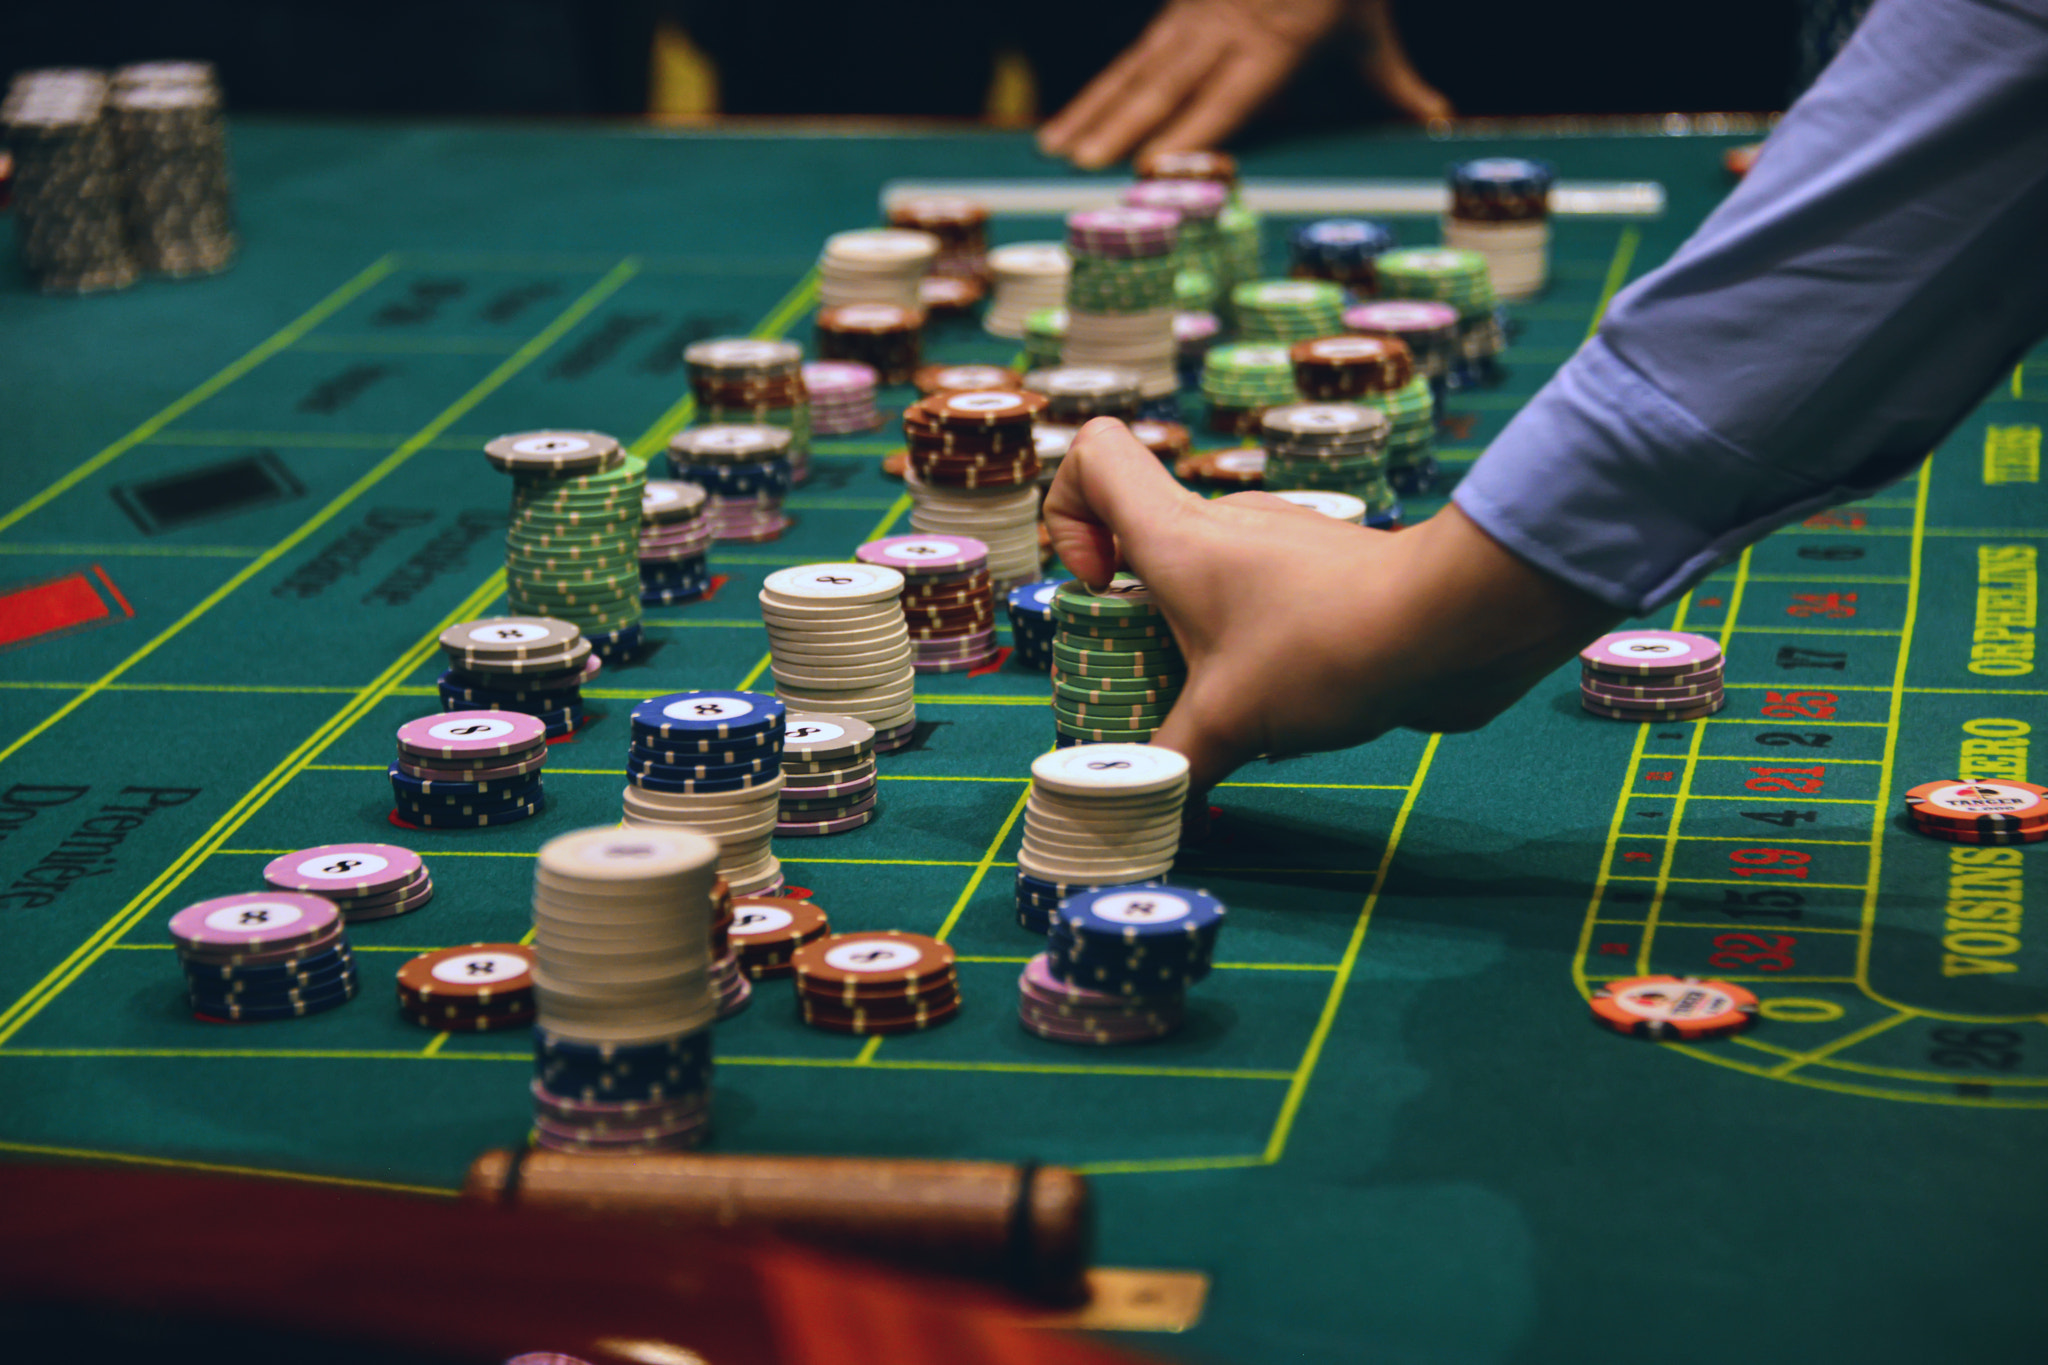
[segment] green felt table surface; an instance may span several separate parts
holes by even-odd
[[[1762,1361],[2038,1360],[2047,1323],[2048,927],[2034,923],[2040,856],[1932,843],[1897,818],[1903,788],[1940,776],[2024,776],[2045,690],[2031,659],[2036,552],[2048,520],[2036,469],[2048,374],[2034,361],[2001,385],[1914,480],[1771,537],[1658,616],[1727,643],[1730,705],[1710,722],[1640,726],[1586,716],[1567,668],[1483,732],[1439,739],[1403,733],[1353,751],[1251,767],[1218,793],[1219,831],[1177,873],[1230,904],[1219,958],[1182,1035],[1147,1048],[1079,1052],[1022,1033],[1012,983],[1033,944],[1014,924],[1010,890],[1028,762],[1051,741],[1046,678],[1015,669],[919,679],[921,743],[885,763],[881,819],[858,832],[779,846],[836,925],[942,932],[960,951],[967,1009],[944,1029],[875,1044],[805,1030],[778,989],[720,1028],[717,1150],[1042,1159],[1095,1174],[1104,1264],[1201,1267],[1215,1277],[1206,1321],[1156,1350],[1209,1361],[1521,1362],[1651,1351]],[[479,455],[489,435],[534,426],[598,427],[648,451],[683,418],[685,341],[752,330],[808,338],[809,266],[826,232],[871,221],[884,179],[1056,175],[1021,136],[770,136],[252,121],[233,129],[244,256],[225,276],[76,300],[0,291],[0,583],[80,576],[107,618],[0,654],[0,1155],[92,1154],[452,1189],[475,1153],[526,1134],[524,1039],[427,1035],[392,1008],[391,977],[411,951],[524,933],[532,852],[550,834],[616,819],[632,701],[762,676],[755,587],[776,566],[834,558],[906,518],[907,499],[877,468],[891,434],[823,441],[787,538],[714,553],[727,584],[712,602],[649,610],[649,656],[599,679],[588,727],[549,758],[545,816],[504,830],[403,835],[386,823],[395,726],[435,708],[436,631],[496,606],[509,485]],[[1559,221],[1550,292],[1522,307],[1503,385],[1453,398],[1445,461],[1453,476],[1583,338],[1612,289],[1663,260],[1727,188],[1719,137],[1591,136],[1458,142],[1392,135],[1302,142],[1248,154],[1250,175],[1426,176],[1479,149],[1539,152],[1572,178],[1654,178],[1671,196],[1661,219]],[[257,886],[269,856],[315,843],[397,837],[427,857],[439,891],[423,912],[354,930],[365,990],[347,1009],[287,1025],[217,1027],[187,1015],[165,922],[184,903]],[[1589,983],[1642,970],[1726,974],[1761,994],[1765,1018],[1744,1038],[1686,1047],[1621,1039],[1588,1022]],[[208,519],[143,523],[130,513],[148,481],[258,454],[275,496]],[[1009,361],[1015,349],[960,323],[933,328],[932,358]],[[1047,220],[998,220],[999,241],[1047,236]],[[1398,219],[1404,242],[1436,241],[1432,221]]]

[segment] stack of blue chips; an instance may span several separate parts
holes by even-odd
[[[703,488],[692,483],[664,480],[649,480],[644,491],[638,548],[642,606],[666,606],[696,600],[711,589],[711,576],[706,557],[713,539],[711,526],[704,514],[708,496]]]
[[[1033,934],[1044,935],[1051,933],[1057,912],[1065,899],[1109,888],[1050,882],[1019,870],[1016,879],[1016,900],[1017,916],[1020,927]],[[1152,886],[1162,884],[1158,878],[1150,881],[1122,885]]]
[[[780,864],[772,850],[784,781],[781,767],[787,708],[778,698],[754,692],[698,690],[652,698],[633,708],[627,763],[629,783],[623,794],[625,824],[637,826],[679,825],[715,838],[720,846],[718,871],[734,895],[772,895],[783,883]]]
[[[1006,608],[1012,634],[1012,661],[1023,667],[1047,673],[1052,665],[1052,644],[1057,631],[1057,624],[1051,614],[1052,599],[1063,579],[1046,579],[1013,587],[1006,597]]]
[[[638,651],[643,641],[643,626],[637,622],[610,632],[586,634],[584,638],[589,641],[595,654],[603,663],[618,663],[630,660]]]
[[[1365,219],[1324,219],[1297,228],[1290,241],[1291,275],[1337,282],[1361,297],[1373,294],[1376,286],[1375,258],[1397,245],[1393,231],[1385,224]]]
[[[254,1022],[301,1017],[337,1007],[354,997],[357,979],[340,912],[322,897],[300,893],[260,892],[226,896],[188,906],[172,917],[169,928],[178,948],[193,1012],[204,1019],[227,1022]]]
[[[452,666],[437,676],[437,686],[444,711],[501,710],[529,714],[544,723],[547,738],[567,736],[580,724],[584,711],[580,689],[601,667],[594,645],[569,621],[545,617],[508,617],[461,623],[443,632],[440,642]],[[471,636],[516,626],[519,633],[536,634],[532,648],[494,650],[488,641],[481,643]]]
[[[1222,902],[1204,891],[1164,884],[1148,884],[1101,889],[1070,895],[1059,903],[1048,934],[1048,966],[1054,979],[1107,995],[1161,997],[1180,991],[1209,975],[1215,942],[1226,912]]]
[[[1181,422],[1183,416],[1177,392],[1163,396],[1145,399],[1139,409],[1139,420],[1165,422]]]
[[[576,1041],[537,1027],[535,1031],[535,1077],[530,1087],[535,1103],[535,1142],[543,1148],[568,1152],[621,1153],[686,1149],[698,1144],[710,1122],[713,1063],[711,1030],[642,1044],[598,1044]]]
[[[703,513],[714,541],[762,542],[777,539],[792,522],[782,510],[782,502],[792,487],[791,431],[768,425],[711,424],[681,431],[669,440],[668,459],[675,478],[699,485],[708,495]]]

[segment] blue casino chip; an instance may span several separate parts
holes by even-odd
[[[786,708],[780,700],[763,694],[737,691],[694,690],[672,694],[642,702],[632,711],[631,724],[635,740],[653,747],[666,747],[660,741],[676,739],[705,740],[780,733],[785,724]]]

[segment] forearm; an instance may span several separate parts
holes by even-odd
[[[1880,0],[1854,41],[1780,127],[1750,177],[1667,264],[1620,295],[1597,336],[1529,403],[1460,485],[1457,503],[1492,535],[1530,562],[1620,609],[1655,607],[1776,526],[1814,508],[1858,496],[1909,471],[2048,326],[2048,275],[2038,265],[2048,234],[2048,2],[1997,7],[1974,0]]]

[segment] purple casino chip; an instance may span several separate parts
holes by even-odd
[[[1395,333],[1435,331],[1456,326],[1460,319],[1457,309],[1445,303],[1429,300],[1376,300],[1358,304],[1344,311],[1342,322],[1350,330],[1367,333],[1391,332]]]
[[[805,388],[813,399],[841,396],[864,396],[871,399],[878,380],[878,372],[866,364],[844,361],[819,361],[803,364],[802,375]]]
[[[546,724],[525,713],[494,710],[453,711],[408,722],[397,730],[398,746],[404,752],[437,759],[498,757],[527,750],[546,742]]]
[[[402,847],[380,843],[340,843],[313,847],[277,857],[263,868],[264,881],[274,889],[328,896],[369,897],[398,889],[418,877],[424,865],[418,855]]]
[[[856,549],[856,558],[861,562],[894,569],[908,576],[970,573],[987,562],[989,550],[985,542],[965,536],[922,534],[888,537],[863,544]]]
[[[179,910],[170,920],[169,931],[180,945],[202,951],[229,949],[278,951],[315,941],[330,933],[340,921],[340,910],[325,897],[302,893],[270,891],[235,894],[202,901]]]
[[[1205,220],[1216,218],[1227,204],[1229,192],[1221,183],[1212,181],[1159,179],[1140,182],[1126,189],[1123,200],[1126,207],[1168,210],[1184,218]]]
[[[1180,215],[1172,209],[1113,207],[1078,211],[1067,217],[1067,241],[1070,248],[1084,254],[1120,257],[1144,257],[1169,255],[1177,244]]]

